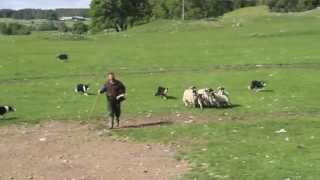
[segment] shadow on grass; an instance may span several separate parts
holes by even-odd
[[[173,122],[167,121],[159,121],[161,122],[156,122],[144,123],[132,125],[129,125],[123,126],[119,129],[130,129],[141,128],[148,127],[157,126],[168,125],[173,124]]]
[[[88,93],[88,96],[97,96],[99,94],[95,93]]]
[[[167,100],[177,100],[178,98],[174,96],[165,96],[167,97],[163,97],[160,99]]]
[[[242,107],[242,105],[238,104],[232,104],[232,105],[224,109],[230,109]]]
[[[17,120],[19,118],[15,117],[4,118],[6,117],[2,118],[0,118],[0,121],[4,122],[9,121]]]
[[[6,118],[6,117],[1,118],[0,116],[0,126],[14,123],[19,123],[19,119],[16,117],[10,117]]]
[[[232,109],[242,107],[242,105],[238,104],[231,104],[233,105],[222,107],[206,107],[203,109],[223,109],[221,110],[226,109]]]
[[[260,90],[262,91],[258,91],[260,92],[273,93],[275,91],[273,90]]]
[[[172,96],[167,96],[167,100],[177,100],[179,98]]]

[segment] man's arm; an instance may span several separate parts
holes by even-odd
[[[103,94],[107,92],[107,87],[108,86],[104,85],[103,86],[99,91],[100,94]]]

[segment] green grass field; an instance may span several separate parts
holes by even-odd
[[[212,119],[210,123],[185,125],[178,124],[167,126],[141,129],[121,130],[115,132],[117,136],[128,136],[140,141],[174,143],[185,144],[179,158],[190,160],[193,170],[186,178],[195,179],[233,179],[240,180],[275,179],[284,180],[307,179],[313,180],[320,176],[318,170],[320,157],[319,146],[320,131],[318,127],[320,91],[320,60],[319,46],[320,28],[319,20],[320,10],[316,10],[305,13],[283,14],[269,13],[265,7],[239,9],[228,14],[216,21],[173,21],[161,20],[137,27],[123,33],[94,35],[78,41],[56,39],[54,33],[42,32],[35,32],[30,36],[0,36],[0,104],[10,104],[15,106],[18,111],[7,116],[0,124],[24,122],[38,122],[52,119],[61,120],[86,120],[96,97],[92,96],[85,97],[75,94],[73,90],[75,85],[81,82],[91,84],[92,94],[103,84],[105,73],[113,70],[128,87],[128,99],[124,104],[125,117],[143,117],[150,112],[157,115],[180,113]],[[183,90],[192,85],[199,87],[226,87],[230,94],[232,102],[238,106],[231,109],[207,109],[203,111],[196,109],[191,110],[184,107],[181,101]],[[248,91],[247,86],[252,79],[262,79],[268,82],[268,91],[254,94]],[[170,94],[178,99],[165,101],[152,96],[159,84],[170,88]],[[91,119],[105,117],[105,97],[99,99],[97,108]],[[61,63],[55,59],[56,55],[63,52],[69,53],[71,62]],[[216,117],[223,117],[226,113],[235,120],[217,121]],[[274,132],[282,128],[287,129],[288,133],[278,134]],[[240,28],[232,27],[234,21],[241,22]],[[255,65],[264,65],[259,68]]]

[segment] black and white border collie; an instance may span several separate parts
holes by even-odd
[[[65,61],[64,62],[68,60],[69,59],[69,55],[67,54],[59,54],[59,56],[58,54],[56,58],[61,61]]]
[[[75,89],[76,94],[77,93],[80,93],[86,96],[88,96],[88,92],[90,88],[89,89],[89,85],[85,84],[78,84]]]
[[[258,91],[263,90],[266,86],[267,85],[266,82],[258,80],[253,80],[248,88],[250,90]]]
[[[168,99],[168,88],[167,88],[160,86],[159,86],[155,94],[155,96],[159,96],[164,99]]]
[[[14,112],[17,110],[10,106],[0,106],[0,116],[1,118],[5,116],[4,115],[10,112]]]

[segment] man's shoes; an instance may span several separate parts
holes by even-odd
[[[118,118],[116,121],[116,125],[119,129],[120,124],[120,120]]]
[[[110,118],[109,123],[109,129],[113,129],[114,127],[114,119],[112,118]]]

